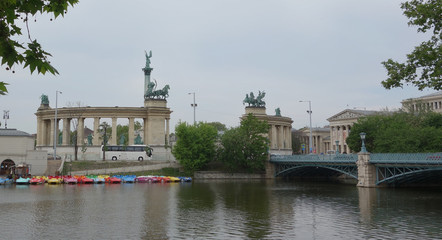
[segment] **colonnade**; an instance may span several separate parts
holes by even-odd
[[[169,137],[169,131],[170,109],[166,108],[166,100],[154,100],[159,107],[149,108],[149,104],[145,104],[146,107],[137,108],[133,107],[85,107],[63,108],[57,109],[57,121],[55,121],[55,110],[46,105],[42,105],[37,112],[37,146],[51,146],[54,142],[54,130],[60,128],[59,124],[62,119],[63,122],[62,131],[62,146],[70,145],[70,130],[71,122],[75,119],[77,126],[77,144],[82,145],[86,140],[88,136],[84,136],[85,119],[93,118],[93,132],[92,145],[99,146],[102,142],[99,130],[100,122],[102,118],[110,118],[111,122],[110,126],[112,130],[112,134],[109,140],[110,145],[118,145],[117,132],[117,120],[124,118],[128,119],[129,125],[128,144],[132,146],[135,142],[135,134],[134,127],[136,118],[143,120],[144,130],[141,136],[145,144],[157,146],[163,146],[169,143],[164,141]]]
[[[290,126],[277,124],[271,124],[271,127],[269,137],[272,149],[286,149],[291,148],[292,143],[291,136],[291,124]]]
[[[351,150],[349,148],[346,143],[346,139],[349,135],[350,134],[352,125],[337,125],[331,126],[330,130],[331,134],[331,145],[334,146],[330,149],[336,150],[335,151],[338,149],[340,153],[350,153]],[[338,141],[337,145],[336,141]]]
[[[324,154],[328,151],[326,150],[332,149],[332,147],[330,141],[326,139],[322,136],[320,135],[312,134],[312,141],[313,147],[312,147],[314,155],[315,154],[319,154],[324,153]],[[304,145],[305,143],[305,149],[303,153],[304,153],[308,154],[309,148],[310,150],[309,141],[309,135],[305,136],[301,136],[301,141]]]
[[[268,135],[270,141],[269,145],[270,149],[270,153],[288,155],[292,155],[292,145],[291,132],[292,128],[291,124],[293,123],[292,119],[288,117],[267,115],[265,112],[266,108],[262,107],[246,107],[245,112],[246,114],[242,116],[243,120],[248,114],[252,114],[260,120],[267,121],[270,127]]]

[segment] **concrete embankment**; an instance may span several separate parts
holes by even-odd
[[[215,171],[199,171],[194,173],[194,178],[197,179],[265,179],[267,175],[263,174],[259,174],[239,173],[230,173]]]
[[[164,168],[180,168],[180,166],[178,163],[164,162],[165,163],[152,164],[148,165],[136,166],[131,166],[114,168],[96,169],[77,171],[72,171],[72,175],[86,175],[91,174],[95,175],[104,174],[113,174],[117,173],[134,172],[140,172],[154,170],[158,170]]]

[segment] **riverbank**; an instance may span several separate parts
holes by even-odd
[[[76,175],[87,175],[92,174],[96,175],[105,174],[123,174],[146,175],[166,175],[166,173],[174,173],[174,175],[178,175],[181,173],[179,169],[181,167],[178,163],[174,162],[165,161],[161,162],[145,162],[123,161],[74,161],[72,162],[65,162],[63,170],[63,174]]]

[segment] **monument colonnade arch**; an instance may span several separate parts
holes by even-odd
[[[145,102],[145,107],[76,107],[69,108],[65,107],[57,109],[57,123],[55,123],[55,109],[50,108],[48,104],[42,104],[36,113],[37,119],[37,147],[50,146],[54,144],[54,124],[57,124],[56,128],[59,129],[59,121],[63,119],[62,134],[62,141],[61,146],[66,146],[70,145],[69,137],[70,133],[70,124],[73,119],[78,119],[78,125],[77,129],[84,129],[84,125],[85,119],[93,118],[93,134],[92,145],[97,146],[101,145],[100,136],[98,132],[101,118],[108,118],[112,119],[111,128],[112,126],[112,135],[109,142],[112,146],[117,144],[117,119],[127,118],[129,122],[129,134],[128,145],[134,145],[134,123],[136,118],[143,119],[144,132],[142,138],[145,144],[152,146],[164,146],[168,144],[165,139],[168,139],[169,132],[170,109],[166,107],[167,102],[164,100],[149,100]],[[82,145],[85,138],[84,131],[78,131],[77,144]]]

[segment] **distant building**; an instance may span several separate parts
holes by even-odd
[[[441,91],[434,93],[416,98],[412,98],[404,100],[401,102],[403,110],[406,111],[414,111],[416,112],[424,110],[430,110],[435,112],[442,113],[442,91]]]
[[[327,125],[326,127],[320,128],[312,128],[312,148],[313,154],[326,154],[328,150],[332,149],[332,145],[330,141],[330,129]],[[301,150],[303,154],[308,154],[310,149],[309,142],[310,132],[310,128],[306,127],[301,129],[300,128],[301,134],[301,144],[304,144],[304,146]]]
[[[346,109],[338,113],[327,119],[330,124],[330,139],[332,147],[328,150],[332,150],[336,151],[338,149],[340,153],[352,153],[346,143],[346,139],[349,135],[351,131],[353,124],[357,122],[359,118],[371,115],[380,114],[384,114],[387,112],[380,111],[360,110],[350,109]]]
[[[47,151],[38,151],[34,149],[35,141],[35,137],[25,132],[14,129],[0,129],[0,175],[24,174],[41,175],[45,175],[47,168],[47,157],[48,159]]]

